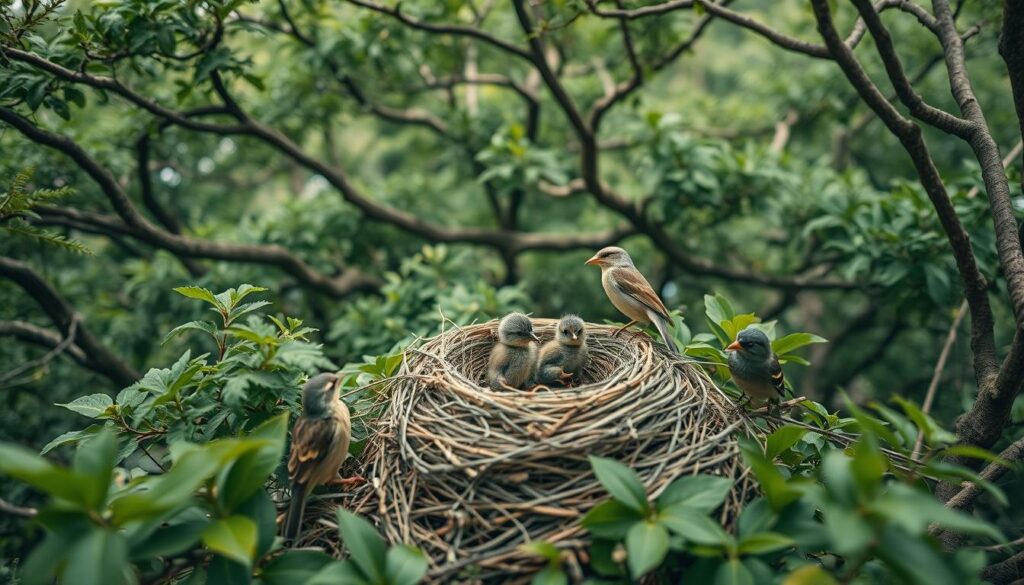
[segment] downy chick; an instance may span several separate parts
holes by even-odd
[[[569,385],[574,378],[578,380],[580,375],[588,360],[588,351],[585,338],[586,334],[584,321],[576,315],[569,314],[562,317],[558,324],[555,338],[545,344],[540,350],[538,372],[538,383],[549,385]]]
[[[532,385],[536,372],[538,348],[536,343],[539,339],[534,332],[531,320],[523,313],[511,313],[501,320],[498,327],[498,341],[491,350],[487,375],[487,384],[494,389],[524,389]]]

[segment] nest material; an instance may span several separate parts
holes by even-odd
[[[677,477],[700,473],[733,477],[735,485],[720,514],[728,525],[753,486],[741,463],[732,433],[745,423],[729,400],[699,368],[657,347],[647,335],[628,332],[613,337],[613,327],[587,324],[590,359],[580,386],[535,392],[491,390],[483,382],[490,350],[496,339],[497,321],[450,330],[407,352],[406,360],[390,391],[390,403],[361,457],[366,486],[347,497],[344,506],[375,519],[386,539],[419,546],[430,558],[429,578],[438,581],[498,578],[505,581],[537,571],[541,562],[518,549],[522,543],[543,539],[571,553],[584,550],[588,536],[578,521],[590,508],[609,497],[592,472],[587,456],[613,457],[635,469],[653,498]],[[534,319],[535,330],[544,341],[553,337],[557,320]]]

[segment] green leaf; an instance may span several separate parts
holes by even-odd
[[[114,403],[110,396],[98,393],[93,395],[83,396],[78,398],[69,403],[58,403],[56,405],[78,413],[91,418],[98,418],[106,414],[108,410]]]
[[[542,570],[535,574],[531,581],[531,585],[568,585],[568,579],[566,575],[559,567],[547,566]]]
[[[948,508],[934,498],[931,494],[904,484],[892,484],[886,492],[870,502],[869,509],[888,523],[899,525],[908,532],[915,535],[924,534],[932,523],[953,531],[985,536],[997,541],[1005,541],[1004,535],[992,524],[981,519],[955,509]]]
[[[246,500],[254,493],[262,488],[268,476],[277,468],[283,454],[288,427],[288,413],[286,412],[267,420],[249,434],[250,438],[266,439],[268,443],[239,457],[230,467],[219,483],[218,496],[223,507],[229,511]]]
[[[553,564],[559,563],[561,559],[561,553],[556,546],[547,541],[541,540],[536,540],[520,545],[519,549],[527,553],[541,557]]]
[[[260,577],[264,585],[296,585],[304,583],[334,560],[325,553],[319,551],[305,550],[291,550],[275,558],[266,564],[260,573]]]
[[[992,452],[973,445],[961,444],[948,447],[942,450],[941,455],[951,457],[963,457],[984,460],[1005,467],[1010,468],[1015,467],[1013,463],[1000,457],[996,454]]]
[[[733,318],[735,314],[731,305],[725,297],[719,294],[713,295],[715,296],[704,294],[705,310],[705,314],[713,323],[718,324]]]
[[[7,443],[0,443],[0,472],[24,482],[57,498],[89,508],[96,499],[91,478],[54,465],[31,451],[20,446]]]
[[[227,312],[227,307],[218,300],[212,292],[204,288],[193,286],[172,288],[173,291],[186,297],[204,301],[212,305],[220,311]]]
[[[599,481],[614,498],[637,512],[646,513],[650,508],[647,500],[646,491],[638,475],[632,470],[615,460],[593,456],[589,456],[589,461]]]
[[[340,535],[351,558],[362,572],[373,582],[380,582],[386,574],[386,549],[384,541],[370,523],[356,515],[339,508],[337,515]]]
[[[790,425],[784,425],[773,432],[767,437],[766,442],[765,457],[771,461],[800,441],[807,432],[806,428]]]
[[[79,585],[118,585],[126,582],[127,556],[127,547],[124,535],[119,532],[99,528],[95,528],[70,549],[67,565],[63,569],[64,583]]]
[[[235,513],[245,516],[253,520],[257,526],[257,558],[267,553],[272,548],[278,531],[276,519],[277,512],[273,501],[267,491],[261,489],[257,491],[247,500],[243,502],[235,508]]]
[[[745,536],[769,530],[774,524],[778,518],[772,509],[768,500],[763,497],[758,497],[744,506],[739,518],[737,531],[739,536]]]
[[[739,559],[732,558],[728,560],[721,565],[715,575],[715,580],[714,585],[755,585],[754,578],[750,572]]]
[[[772,350],[778,355],[783,355],[810,344],[823,343],[827,343],[828,340],[819,336],[810,333],[802,332],[793,333],[777,339],[772,342]]]
[[[130,547],[132,561],[142,561],[149,558],[177,555],[195,546],[199,541],[204,531],[209,525],[209,520],[204,519],[191,519],[186,521],[165,526],[163,522],[152,534]]]
[[[749,535],[742,538],[738,544],[738,553],[743,554],[758,555],[776,552],[780,550],[792,547],[794,543],[793,539],[785,535],[774,532],[762,532]]]
[[[718,523],[701,511],[679,504],[667,507],[659,512],[658,519],[659,523],[674,533],[691,542],[711,546],[727,546],[732,543],[733,539]]]
[[[73,467],[74,471],[87,478],[91,486],[83,493],[83,497],[88,498],[87,504],[91,509],[98,510],[105,504],[118,454],[118,442],[116,436],[112,431],[105,429],[79,446],[74,458]]]
[[[831,505],[824,512],[824,522],[833,550],[840,555],[849,556],[858,554],[870,545],[874,535],[870,525],[855,511],[838,505]]]
[[[172,329],[161,341],[161,345],[165,344],[171,339],[184,331],[195,330],[206,333],[216,340],[219,330],[213,322],[198,320],[186,323]]]
[[[720,506],[727,496],[732,486],[732,480],[728,478],[706,475],[695,475],[677,478],[662,492],[657,501],[659,509],[675,505],[682,505],[706,513],[710,513]]]
[[[210,549],[229,559],[250,567],[256,552],[257,530],[256,524],[250,519],[244,516],[237,515],[215,521],[206,528],[202,535],[202,541]]]
[[[876,549],[880,557],[901,577],[900,582],[919,585],[956,585],[961,582],[946,560],[943,554],[937,551],[924,540],[914,537],[895,525],[890,525],[883,532],[881,541]]]
[[[658,566],[664,559],[667,553],[669,541],[667,532],[662,525],[650,522],[641,522],[634,525],[627,534],[625,543],[628,554],[627,564],[634,579],[638,578]]]
[[[388,585],[414,585],[420,582],[426,573],[428,566],[428,561],[422,551],[407,545],[397,545],[387,550],[385,564],[385,574]]]
[[[84,430],[71,431],[64,433],[52,440],[43,447],[39,454],[44,455],[54,449],[61,446],[78,442],[86,438],[93,436],[101,427],[97,425]]]
[[[580,523],[594,536],[613,540],[620,540],[624,538],[630,528],[636,523],[642,520],[643,516],[638,512],[613,499],[600,503],[587,512]]]
[[[353,561],[348,560],[331,563],[323,568],[308,581],[303,585],[370,585],[371,581],[367,580]]]

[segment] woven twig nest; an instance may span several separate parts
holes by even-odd
[[[499,578],[505,581],[537,571],[541,562],[519,550],[519,544],[544,539],[565,550],[579,552],[588,542],[579,520],[589,509],[609,497],[592,472],[587,456],[595,455],[618,459],[635,469],[653,497],[657,495],[675,478],[696,473],[723,475],[737,480],[722,510],[722,520],[729,524],[752,488],[731,434],[743,423],[729,399],[698,368],[656,346],[649,336],[627,332],[613,337],[614,328],[588,323],[589,362],[581,386],[537,392],[491,390],[483,384],[489,353],[496,338],[497,321],[452,330],[407,351],[405,363],[391,386],[389,406],[376,425],[360,462],[367,484],[345,500],[344,506],[374,519],[387,540],[418,545],[430,558],[429,578],[438,581]],[[555,320],[534,319],[535,331],[545,341],[554,336]]]

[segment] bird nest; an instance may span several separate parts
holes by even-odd
[[[568,552],[569,562],[580,562],[588,540],[579,520],[589,509],[609,497],[596,478],[587,459],[591,454],[616,459],[635,469],[653,498],[677,477],[700,473],[733,477],[735,484],[721,511],[721,520],[728,526],[754,487],[741,463],[733,433],[745,423],[732,403],[697,366],[656,346],[648,335],[629,333],[614,336],[612,327],[588,324],[589,362],[577,387],[534,391],[494,391],[484,384],[489,352],[496,339],[497,321],[453,329],[408,350],[401,370],[390,385],[390,403],[377,421],[360,461],[366,484],[346,497],[343,506],[374,519],[388,541],[410,543],[422,549],[430,559],[429,578],[435,581],[470,580],[515,580],[538,570],[542,562],[519,549],[523,543],[543,539]],[[554,336],[556,320],[534,319],[535,330],[544,342]]]

